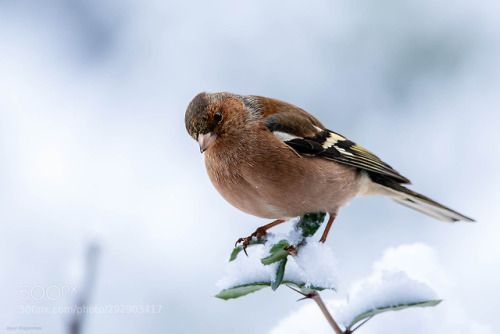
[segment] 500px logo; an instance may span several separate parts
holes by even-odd
[[[20,300],[25,301],[30,299],[33,300],[38,301],[46,299],[51,300],[56,300],[62,296],[78,292],[77,288],[72,286],[66,285],[59,287],[54,285],[43,287],[38,285],[36,286],[20,286],[19,288]]]

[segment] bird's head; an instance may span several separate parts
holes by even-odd
[[[188,105],[185,116],[185,125],[189,135],[198,141],[202,153],[211,147],[218,139],[234,132],[243,125],[246,119],[246,109],[244,103],[235,95],[228,93],[208,93],[204,92],[198,94]]]

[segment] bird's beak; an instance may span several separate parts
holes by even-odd
[[[208,149],[215,141],[217,137],[218,136],[211,132],[204,134],[199,134],[198,136],[198,140],[200,148],[200,153],[202,153]]]

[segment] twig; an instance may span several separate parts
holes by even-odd
[[[363,322],[353,329],[348,332],[351,333],[352,333],[358,329],[372,318],[374,316],[372,316],[368,318],[363,321]]]
[[[307,294],[304,293],[288,285],[287,285],[289,288],[303,295],[305,297],[298,300],[298,301],[306,299],[313,299],[317,304],[323,313],[325,317],[335,332],[337,334],[345,334],[340,328],[335,321],[328,310],[322,299],[320,295],[317,291],[312,291],[311,293]]]
[[[343,332],[337,324],[331,315],[323,301],[320,295],[317,291],[313,291],[310,295],[312,299],[316,302],[323,313],[325,317],[335,332],[337,334],[343,334]]]

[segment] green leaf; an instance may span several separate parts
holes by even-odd
[[[272,282],[271,283],[271,287],[274,292],[279,286],[282,283],[285,271],[286,263],[287,263],[287,259],[285,256],[285,258],[281,260],[278,264],[276,271],[276,277],[274,281]]]
[[[329,289],[335,291],[337,290],[333,289],[321,287],[311,286],[306,287],[304,284],[301,288],[300,286],[300,291],[305,294],[308,294],[314,291],[322,291],[326,289]]]
[[[288,241],[288,240],[283,239],[278,242],[278,243],[273,245],[270,250],[269,252],[272,254],[282,250],[290,245]]]
[[[289,255],[288,251],[284,250],[284,248],[290,246],[289,242],[286,240],[282,240],[277,243],[278,244],[273,245],[269,252],[270,252],[271,255],[261,259],[261,263],[265,265],[269,265],[273,263],[284,259]]]
[[[240,245],[234,248],[230,256],[229,262],[230,262],[236,259],[240,252],[243,251],[243,247]],[[249,243],[248,247],[256,245],[263,244],[263,242],[261,241],[253,240]]]
[[[389,311],[396,311],[401,310],[412,307],[424,307],[435,306],[439,304],[442,300],[431,300],[429,301],[424,301],[415,303],[405,304],[401,304],[393,306],[388,306],[374,309],[363,313],[355,317],[351,322],[346,328],[350,329],[357,323],[363,320],[371,317],[375,315]]]
[[[307,214],[300,218],[300,219],[296,224],[294,228],[301,231],[302,236],[305,238],[314,235],[324,221],[326,214],[327,213],[320,212],[316,213],[311,213]]]
[[[232,288],[225,289],[218,293],[215,297],[226,300],[231,299],[238,298],[246,295],[260,290],[266,287],[271,286],[271,282],[254,282],[256,283],[251,283],[232,287]],[[281,281],[281,285],[288,285],[293,286],[302,290],[302,289],[315,290],[320,291],[324,288],[314,287],[305,288],[305,283],[301,282],[285,281]]]
[[[237,298],[255,292],[264,288],[270,285],[269,283],[251,283],[253,284],[249,284],[238,286],[231,288],[223,290],[216,295],[215,296],[215,297],[226,300],[234,298]]]

